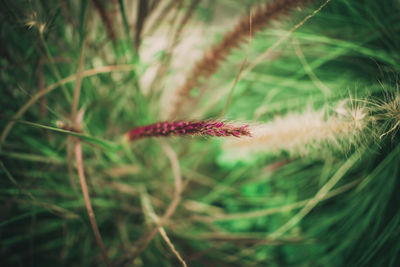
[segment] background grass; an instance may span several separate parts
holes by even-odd
[[[400,155],[397,129],[379,138],[399,122],[398,79],[400,68],[399,38],[400,6],[397,0],[332,1],[296,31],[237,83],[224,118],[261,125],[286,114],[301,114],[308,110],[325,110],[328,118],[341,101],[351,98],[366,101],[369,125],[356,135],[357,142],[350,142],[346,137],[333,144],[332,139],[304,144],[306,153],[288,148],[270,150],[267,146],[257,153],[232,150],[222,139],[179,137],[164,139],[151,138],[129,144],[122,142],[122,136],[133,127],[161,121],[189,68],[210,45],[217,43],[239,18],[266,1],[201,1],[191,9],[192,1],[162,1],[151,10],[155,1],[149,1],[149,16],[145,18],[140,47],[135,47],[135,35],[138,29],[137,3],[128,1],[99,1],[110,21],[102,17],[99,8],[89,1],[1,1],[0,23],[1,131],[10,123],[15,123],[1,145],[0,266],[98,266],[104,264],[91,229],[78,181],[74,157],[67,157],[68,138],[77,137],[82,140],[85,173],[98,226],[109,257],[113,263],[141,266],[176,266],[180,263],[159,234],[133,262],[128,260],[156,225],[153,212],[161,218],[174,197],[174,169],[169,148],[176,154],[185,186],[176,210],[163,226],[172,243],[189,266],[398,266],[400,262],[399,168]],[[245,43],[236,49],[205,84],[206,90],[183,116],[188,119],[216,118],[221,113],[248,48]],[[253,37],[245,69],[300,21],[319,7],[321,2],[317,2],[284,16]],[[71,111],[77,77],[52,89],[28,108],[21,118],[14,115],[38,93],[72,75],[78,75],[80,56],[84,58],[83,69],[99,71],[102,66],[114,66],[82,78],[78,109],[84,110],[81,133],[74,133]],[[182,25],[183,29],[174,50],[173,36]],[[159,66],[165,71],[155,74]]]

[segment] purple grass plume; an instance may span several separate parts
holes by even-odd
[[[182,121],[170,122],[161,122],[154,124],[138,127],[133,129],[126,133],[128,140],[131,141],[147,137],[172,136],[181,136],[185,135],[198,136],[208,136],[225,137],[232,136],[236,137],[247,136],[251,137],[251,134],[248,128],[248,125],[238,126],[233,125],[217,120],[207,120],[205,121],[192,121],[186,122]]]

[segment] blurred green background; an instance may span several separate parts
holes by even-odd
[[[235,1],[220,0],[100,1],[1,1],[0,6],[0,104],[1,108],[0,181],[0,266],[105,266],[91,228],[78,178],[74,144],[82,142],[84,170],[97,223],[108,256],[114,266],[182,266],[171,248],[171,243],[188,266],[400,266],[400,194],[396,193],[400,185],[400,152],[398,132],[400,121],[399,73],[400,69],[400,2],[396,0],[332,0],[319,11],[315,12],[325,1],[314,1],[300,8],[292,7],[275,18],[265,28],[255,30],[248,50],[247,38],[222,62],[210,79],[202,79],[202,87],[194,88],[180,119],[217,119],[228,103],[222,119],[240,124],[249,124],[255,135],[253,139],[238,140],[204,137],[149,138],[130,143],[124,141],[123,136],[130,128],[166,120],[180,86],[190,72],[190,68],[213,44],[217,44],[243,16],[248,16],[272,1],[257,0]],[[146,245],[146,240],[168,209],[173,209],[162,226],[164,237],[158,232]],[[234,85],[244,59],[246,64],[238,82]],[[292,28],[314,12],[313,16],[298,28]],[[184,182],[179,192],[179,177]]]

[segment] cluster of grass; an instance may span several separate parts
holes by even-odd
[[[1,115],[0,172],[1,176],[0,249],[0,266],[97,266],[107,264],[107,257],[113,266],[176,266],[180,264],[191,266],[399,266],[400,260],[399,168],[400,154],[398,131],[400,120],[400,98],[398,78],[400,74],[400,3],[395,0],[359,0],[304,1],[308,4],[283,13],[262,29],[256,28],[251,40],[229,51],[210,77],[199,79],[197,87],[187,94],[178,94],[179,88],[190,74],[190,68],[212,44],[217,44],[242,16],[257,14],[258,6],[274,1],[168,1],[29,1],[0,1],[0,97]],[[255,137],[244,139],[189,137],[149,138],[129,143],[124,141],[123,135],[132,128],[165,120],[177,97],[185,97],[179,118],[203,120],[219,118],[249,125]],[[88,199],[81,194],[87,186],[97,226],[88,215]],[[93,235],[97,227],[102,238]]]

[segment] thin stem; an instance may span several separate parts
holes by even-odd
[[[107,266],[110,267],[112,266],[103,243],[98,227],[95,217],[93,209],[91,203],[87,185],[84,172],[83,165],[82,148],[80,139],[75,139],[75,150],[76,166],[78,173],[79,178],[82,191],[86,208],[94,235],[96,240],[97,246],[100,248],[102,256]]]
[[[247,62],[251,46],[252,38],[252,15],[250,12],[249,19],[249,34],[248,45],[245,57],[242,62],[240,69],[234,81],[231,89],[228,95],[225,105],[223,109],[219,115],[219,118],[223,116],[227,109],[229,105],[235,88],[240,78],[245,65]]]
[[[325,7],[331,0],[326,0],[318,9],[314,10],[311,14],[306,16],[306,17],[293,27],[284,35],[276,42],[257,58],[253,61],[253,63],[244,70],[242,75],[245,76],[250,72],[260,63],[266,58],[270,56],[270,55],[276,48],[290,37],[292,33],[302,26],[310,19],[313,17]]]
[[[317,193],[313,198],[309,200],[305,206],[294,216],[286,223],[270,235],[271,238],[277,238],[281,236],[299,222],[314,208],[324,199],[331,190],[345,175],[354,165],[361,157],[365,151],[365,149],[361,149],[361,151],[354,153],[349,160],[342,165],[338,170],[330,179]]]
[[[49,66],[57,80],[61,80],[61,76],[58,70],[55,66],[56,66],[54,62],[53,56],[52,56],[49,48],[45,40],[42,32],[40,32],[39,35],[46,54],[46,56],[50,63]],[[66,88],[63,83],[61,86],[63,90],[64,95],[69,102],[71,100],[71,96],[70,95],[67,88]]]
[[[84,201],[91,225],[97,244],[100,249],[103,258],[107,266],[111,266],[111,263],[109,259],[100,234],[91,203],[84,172],[82,150],[81,140],[77,138],[73,138],[68,135],[68,149],[72,148],[75,142],[75,150],[76,166],[80,182],[81,189],[84,197]],[[81,89],[81,86],[83,75],[84,58],[86,45],[86,40],[84,37],[82,44],[78,67],[76,75],[76,79],[74,92],[73,101],[71,108],[71,119],[73,123],[73,129],[81,129],[82,113],[78,113],[78,108]],[[71,152],[68,153],[70,156]],[[69,165],[71,162],[69,160]]]
[[[161,142],[162,147],[164,151],[167,155],[170,161],[172,169],[174,174],[175,182],[175,190],[172,202],[163,216],[159,221],[157,225],[149,235],[148,235],[143,244],[135,253],[132,257],[132,261],[143,252],[148,245],[152,240],[156,234],[174,212],[179,203],[181,199],[181,193],[183,189],[182,177],[179,166],[179,162],[176,154],[171,147],[166,144],[165,142]]]
[[[134,252],[132,256],[129,256],[133,252],[128,252],[128,255],[124,257],[119,261],[118,261],[116,265],[119,265],[126,261],[128,262],[132,262],[143,252],[153,239],[159,230],[172,215],[175,211],[181,200],[181,194],[184,188],[178,158],[176,154],[168,144],[164,142],[161,142],[161,145],[164,151],[167,155],[170,161],[174,176],[175,180],[175,190],[173,198],[165,213],[158,222],[156,226],[145,238],[140,247]],[[132,248],[135,249],[136,246]]]
[[[70,185],[74,192],[77,193],[77,187],[75,181],[74,169],[73,164],[74,153],[73,152],[74,148],[73,137],[69,135],[67,137],[67,168]]]
[[[84,38],[81,49],[81,53],[80,55],[78,69],[76,75],[75,89],[74,91],[73,102],[71,108],[71,119],[74,125],[73,127],[76,128],[77,120],[77,111],[78,107],[81,88],[83,68],[84,64],[84,57],[86,45],[86,39]],[[67,138],[67,157],[68,173],[70,181],[71,186],[75,192],[77,192],[73,173],[73,162],[72,164],[73,157],[73,143],[74,139],[70,135]]]
[[[182,264],[185,267],[187,266],[186,262],[185,262],[180,254],[176,249],[174,245],[169,238],[164,228],[165,227],[159,227],[159,232],[162,237],[169,247],[174,255],[175,255]],[[147,194],[148,193],[143,193],[142,196],[142,201],[144,208],[147,212],[148,216],[155,222],[157,223],[159,222],[159,218],[155,212],[152,206],[149,198]]]
[[[73,101],[71,109],[71,118],[74,124],[76,123],[76,119],[78,106],[79,102],[81,87],[83,75],[84,59],[86,44],[86,39],[84,39],[82,45],[81,52],[79,60],[79,64],[78,69],[76,75],[76,79],[74,92]]]

